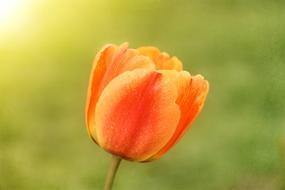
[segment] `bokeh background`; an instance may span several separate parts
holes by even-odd
[[[210,91],[204,110],[184,138],[161,160],[149,163],[123,162],[116,180],[114,189],[183,190],[285,190],[285,20],[285,4],[283,0],[148,0],[140,1],[122,0],[0,0],[0,190],[87,190],[102,189],[110,158],[108,154],[98,147],[88,138],[84,118],[84,111],[87,85],[92,61],[97,51],[106,43],[120,43],[128,41],[133,48],[145,45],[153,45],[181,59],[187,69],[193,74],[202,73],[210,82]]]

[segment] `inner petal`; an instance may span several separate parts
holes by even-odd
[[[151,58],[154,62],[157,70],[174,70],[181,71],[183,66],[180,60],[176,57],[170,57],[167,53],[163,52],[159,52],[161,51],[157,48],[153,47],[141,47],[137,49],[141,55],[147,56]]]

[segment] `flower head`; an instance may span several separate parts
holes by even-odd
[[[129,49],[127,42],[119,46],[113,45],[106,45],[96,56],[91,73],[89,84],[86,111],[86,119],[88,132],[91,137],[96,143],[107,151],[113,154],[129,160],[142,161],[147,161],[158,159],[170,149],[183,135],[200,112],[204,104],[208,92],[209,84],[201,75],[192,76],[187,71],[183,71],[181,61],[175,57],[170,57],[167,53],[161,52],[156,47],[143,47],[136,49]]]

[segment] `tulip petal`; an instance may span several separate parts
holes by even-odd
[[[168,54],[164,52],[159,52],[161,51],[157,48],[153,47],[141,47],[137,49],[140,53],[142,55],[150,57],[154,62],[156,66],[156,69],[161,70],[174,70],[181,71],[183,66],[182,65],[181,61],[176,57],[170,57]]]
[[[108,45],[103,48],[96,56],[91,73],[89,84],[87,99],[86,108],[86,120],[88,132],[92,139],[96,142],[95,120],[94,113],[96,109],[96,104],[99,98],[101,93],[107,84],[115,77],[124,72],[129,70],[133,70],[138,68],[142,68],[152,70],[156,69],[153,63],[149,58],[145,56],[139,55],[138,51],[133,49],[128,49],[128,45],[129,44],[125,43],[118,47],[114,45]]]
[[[180,110],[178,106],[175,102],[177,98],[177,90],[175,86],[169,79],[162,76],[162,74],[155,71],[140,69],[125,72],[114,79],[108,84],[102,93],[97,104],[95,115],[98,143],[106,150],[114,154],[130,160],[142,161],[159,151],[170,139],[176,129],[180,116]]]
[[[176,101],[180,108],[181,113],[180,120],[175,132],[169,141],[161,150],[147,160],[158,159],[169,150],[172,146],[178,142],[178,141],[184,134],[190,126],[200,112],[203,106],[208,92],[209,86],[208,81],[204,80],[204,79],[201,75],[197,75],[193,77],[187,72],[183,71],[184,72],[166,71],[162,71],[163,75],[168,75],[177,86],[178,93],[178,97]]]

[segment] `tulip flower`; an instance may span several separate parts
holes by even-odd
[[[105,150],[113,155],[113,162],[106,182],[105,189],[111,189],[113,179],[121,159],[143,162],[157,160],[172,148],[185,133],[202,109],[208,92],[209,86],[208,82],[200,75],[191,76],[189,72],[183,70],[181,61],[177,57],[172,57],[165,53],[154,47],[143,47],[136,49],[129,49],[127,42],[119,46],[113,45],[106,45],[97,55],[93,64],[89,83],[86,110],[86,120],[88,132],[93,141]]]

